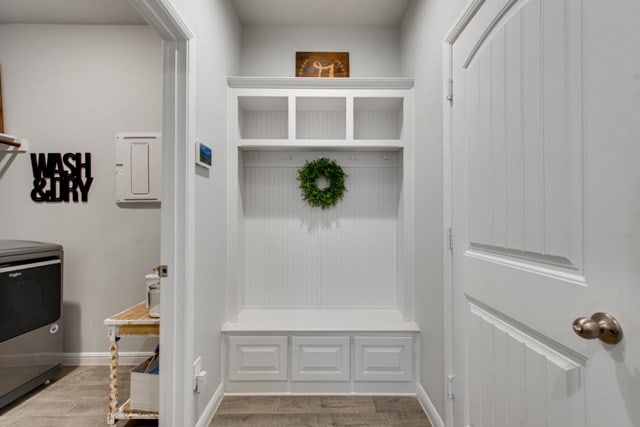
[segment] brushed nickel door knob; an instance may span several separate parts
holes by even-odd
[[[593,339],[598,338],[602,341],[609,344],[617,344],[622,338],[623,334],[622,329],[618,321],[611,315],[607,313],[599,312],[593,314],[590,318],[582,317],[575,320],[572,326],[575,333],[579,336],[585,339]]]

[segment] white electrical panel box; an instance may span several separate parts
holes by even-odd
[[[116,162],[115,166],[116,182],[116,200],[117,204],[140,203],[159,203],[161,199],[161,164],[162,156],[161,137],[160,133],[118,133],[116,137]]]

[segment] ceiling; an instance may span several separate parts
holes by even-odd
[[[243,25],[351,25],[374,26],[396,26],[400,24],[407,8],[409,0],[233,0],[237,13]]]
[[[228,0],[233,2],[242,25],[350,25],[373,26],[396,26],[400,24],[410,0]],[[13,23],[52,24],[95,24],[114,25],[123,24],[136,25],[145,23],[130,5],[128,0],[0,0],[0,24]]]
[[[0,24],[13,23],[52,24],[123,24],[136,25],[145,23],[131,6],[127,0],[0,0]]]

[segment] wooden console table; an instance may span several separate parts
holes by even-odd
[[[150,317],[144,301],[127,309],[104,320],[104,325],[108,326],[108,336],[110,343],[110,378],[109,409],[107,421],[109,425],[115,425],[119,419],[158,419],[160,415],[156,412],[148,412],[135,410],[131,409],[128,400],[118,408],[118,342],[121,336],[126,335],[149,336],[159,336],[160,326],[160,319]]]

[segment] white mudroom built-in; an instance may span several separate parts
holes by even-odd
[[[419,328],[413,320],[413,292],[412,271],[413,231],[412,78],[325,80],[316,79],[231,77],[229,83],[229,212],[230,235],[229,244],[228,322],[224,324],[226,391],[242,393],[268,392],[315,393],[349,392],[414,393],[419,347]],[[345,191],[332,207],[313,206],[303,195],[301,170],[323,158],[343,170]],[[322,174],[316,184],[321,190],[333,184]]]

